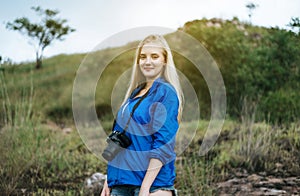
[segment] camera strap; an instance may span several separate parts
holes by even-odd
[[[131,119],[135,111],[140,104],[146,97],[149,93],[150,89],[143,95],[142,96],[138,101],[133,107],[132,112],[131,110],[130,116],[126,124],[124,130],[123,128],[123,133],[125,133],[129,125]],[[114,125],[116,122],[116,120],[114,120]]]
[[[140,104],[146,97],[148,94],[150,90],[150,88],[138,101],[133,107],[132,112],[131,110],[130,116],[127,122],[123,132],[125,133],[127,129],[131,119],[135,111]]]

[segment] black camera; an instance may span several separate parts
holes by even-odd
[[[116,155],[119,152],[124,148],[126,148],[131,145],[132,141],[126,136],[124,132],[113,131],[107,138],[106,143],[107,141],[108,145],[104,150],[102,154],[102,155],[107,161],[111,161]]]

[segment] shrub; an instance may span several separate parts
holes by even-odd
[[[259,113],[263,114],[263,118],[265,119],[269,119],[271,123],[284,124],[288,124],[292,122],[295,122],[300,116],[300,104],[299,99],[300,95],[299,91],[292,89],[287,89],[289,88],[285,89],[281,89],[277,91],[273,92],[269,92],[267,96],[262,98],[259,107]]]

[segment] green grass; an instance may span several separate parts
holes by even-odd
[[[28,71],[28,84],[24,81],[24,87],[19,91],[13,91],[11,87],[15,88],[19,85],[19,81],[10,78],[10,73],[0,73],[1,88],[0,89],[2,112],[1,111],[0,148],[0,174],[1,178],[0,187],[0,192],[6,195],[26,193],[27,194],[55,194],[59,192],[70,193],[79,193],[83,191],[83,183],[84,179],[95,171],[104,171],[106,166],[87,150],[74,126],[71,122],[67,126],[74,130],[68,134],[64,133],[62,128],[50,121],[46,121],[39,116],[35,105],[37,98],[35,94],[36,92],[33,82],[33,71]]]
[[[0,148],[0,164],[2,180],[0,186],[1,191],[8,195],[11,193],[15,194],[25,190],[27,193],[39,195],[64,194],[70,195],[83,193],[83,183],[86,177],[90,176],[96,172],[105,172],[106,165],[87,150],[80,137],[73,126],[74,131],[69,134],[64,134],[60,128],[54,127],[50,124],[39,124],[33,125],[29,124],[24,124],[20,127],[6,127],[1,129]],[[239,135],[234,131],[240,128],[239,123],[227,122],[215,146],[204,156],[199,156],[198,152],[200,145],[201,136],[205,130],[206,125],[201,125],[191,143],[188,147],[178,158],[176,162],[177,174],[176,187],[181,195],[213,195],[217,192],[215,183],[226,178],[234,168],[244,168],[251,172],[262,171],[261,165],[254,164],[256,159],[250,160],[249,157],[255,155],[263,159],[264,170],[270,174],[275,171],[276,167],[275,163],[280,163],[284,165],[286,174],[292,175],[300,172],[299,164],[299,126],[292,127],[289,129],[283,129],[275,128],[271,130],[277,133],[271,136],[272,145],[263,145],[266,152],[273,152],[272,156],[267,154],[263,154],[255,148],[251,149],[253,154],[242,153],[244,149],[243,146],[248,146],[248,141],[240,140]],[[262,132],[256,132],[257,139],[266,134]],[[209,122],[201,121],[200,124],[206,124]],[[252,143],[257,144],[254,138]],[[248,139],[248,134],[244,136]],[[283,140],[286,144],[282,143]]]
[[[43,128],[28,126],[23,125],[22,128],[9,128],[2,130],[0,142],[1,147],[0,156],[1,175],[2,179],[0,185],[0,190],[6,194],[15,193],[25,188],[26,193],[38,193],[41,189],[51,191],[69,191],[82,192],[84,179],[96,171],[104,171],[106,166],[86,149],[75,129],[71,134],[65,134],[61,131],[55,131]]]

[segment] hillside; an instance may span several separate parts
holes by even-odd
[[[299,119],[300,104],[297,100],[300,91],[299,78],[300,52],[299,35],[279,29],[270,29],[243,24],[236,19],[229,21],[214,19],[208,20],[204,19],[186,23],[182,28],[178,30],[190,34],[203,44],[212,56],[220,68],[225,83],[227,98],[227,112],[231,117],[240,118],[245,102],[252,103],[257,108],[257,119],[262,120],[269,120],[276,123],[285,123]],[[4,67],[3,72],[8,80],[6,85],[12,97],[18,98],[21,90],[34,88],[35,107],[43,118],[58,118],[71,117],[71,97],[73,82],[78,68],[87,54],[75,54],[73,55],[60,55],[44,60],[44,66],[42,70],[32,70],[33,63],[17,65],[10,67]],[[101,117],[101,108],[106,108],[110,106],[110,93],[119,76],[132,65],[134,50],[123,52],[129,47],[127,46],[99,51],[96,55],[98,59],[120,53],[105,69],[97,86],[96,101],[99,114]],[[202,75],[189,60],[174,52],[174,56],[177,67],[189,80],[197,92],[202,113],[202,118],[207,118],[210,114],[210,97],[205,80]],[[176,33],[166,36],[169,41],[175,38]],[[136,43],[128,43],[134,47]]]

